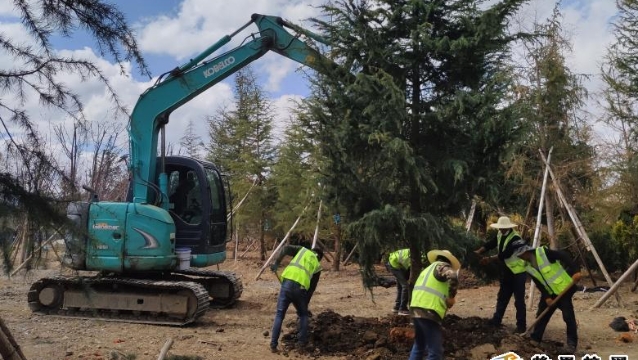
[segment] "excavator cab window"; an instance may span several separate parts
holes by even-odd
[[[183,169],[172,171],[169,176],[169,198],[171,211],[188,224],[200,224],[202,216],[202,206],[199,194],[200,190],[200,186],[199,181],[194,171]]]

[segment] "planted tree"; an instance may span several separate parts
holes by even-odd
[[[237,73],[235,77],[234,98],[233,106],[222,108],[209,119],[209,128],[210,144],[208,150],[207,159],[213,162],[230,175],[233,199],[241,199],[250,191],[249,195],[238,210],[235,218],[242,235],[257,234],[260,245],[261,259],[265,260],[266,249],[265,244],[265,224],[274,200],[274,192],[269,183],[269,175],[274,159],[275,148],[272,143],[272,123],[273,119],[272,106],[265,93],[258,84],[251,67],[246,67]]]
[[[316,19],[317,24],[331,41],[331,56],[358,75],[349,83],[336,74],[321,75],[314,84],[312,97],[306,104],[314,122],[312,132],[326,160],[322,173],[328,196],[341,207],[352,222],[345,229],[358,242],[365,279],[373,279],[372,267],[383,250],[410,247],[414,273],[420,271],[422,262],[420,254],[437,247],[447,248],[460,257],[466,250],[450,220],[470,208],[471,195],[479,195],[488,198],[496,195],[503,178],[501,164],[508,154],[517,123],[510,107],[502,102],[511,80],[502,69],[508,55],[508,47],[517,37],[507,33],[508,19],[524,1],[502,1],[486,8],[479,8],[474,0],[428,2],[401,0],[397,1],[340,1],[322,8],[330,23]]]

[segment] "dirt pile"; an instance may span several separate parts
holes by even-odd
[[[324,311],[310,320],[309,348],[302,350],[307,355],[318,357],[323,355],[328,356],[338,356],[348,359],[389,360],[401,359],[405,360],[408,356],[413,343],[413,332],[410,317],[393,315],[380,318],[366,318],[350,316],[342,316],[332,311]],[[495,328],[487,324],[487,319],[477,317],[463,318],[450,314],[445,320],[443,328],[445,341],[444,346],[446,359],[488,359],[492,356],[512,351],[521,356],[528,358],[537,353],[560,354],[561,343],[543,343],[543,350],[530,344],[528,339],[512,334],[505,328]],[[283,342],[287,348],[292,348],[296,341],[296,323],[291,321],[288,325],[288,331],[283,337]]]

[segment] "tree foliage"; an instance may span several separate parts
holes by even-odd
[[[494,197],[502,180],[501,162],[507,155],[516,123],[509,106],[500,102],[510,83],[509,75],[501,70],[508,55],[508,45],[517,38],[507,33],[507,21],[524,1],[502,1],[482,10],[475,1],[465,0],[424,2],[411,0],[389,1],[343,1],[322,7],[328,22],[317,19],[317,23],[331,41],[331,56],[357,75],[352,82],[344,84],[343,78],[330,74],[320,77],[314,84],[314,95],[307,105],[316,125],[313,130],[326,162],[322,172],[329,196],[342,207],[352,221],[347,229],[350,235],[358,239],[365,271],[369,271],[381,250],[409,246],[413,254],[414,271],[419,271],[421,262],[420,252],[452,243],[452,233],[449,218],[469,209],[471,196]]]
[[[268,182],[268,176],[274,161],[275,149],[272,143],[272,123],[273,119],[272,106],[265,93],[259,85],[251,67],[245,67],[235,75],[234,106],[223,108],[210,118],[209,127],[210,144],[207,159],[215,163],[225,172],[230,173],[233,198],[242,199],[250,191],[249,195],[236,214],[236,220],[242,231],[242,236],[257,234],[261,245],[261,257],[265,259],[264,227],[274,200],[274,190]]]
[[[582,83],[584,76],[573,73],[567,65],[566,57],[571,51],[571,44],[562,28],[562,16],[557,5],[551,17],[545,23],[535,23],[533,32],[540,35],[524,41],[526,65],[520,72],[516,86],[517,104],[524,119],[525,135],[521,140],[520,152],[513,160],[507,175],[518,180],[520,185],[514,195],[520,201],[511,208],[525,214],[525,222],[530,225],[532,214],[530,210],[539,206],[539,197],[545,166],[541,156],[547,157],[550,149],[552,150],[550,165],[569,203],[579,211],[587,208],[592,203],[588,200],[594,181],[594,152],[590,142],[590,127],[582,109],[588,94]],[[552,248],[558,247],[558,229],[569,226],[569,218],[566,213],[560,214],[560,203],[550,178],[544,205],[549,242]]]
[[[69,88],[64,81],[65,75],[72,74],[80,76],[82,80],[97,79],[104,85],[118,111],[126,112],[107,79],[96,64],[86,60],[58,54],[52,47],[52,36],[72,37],[77,30],[86,31],[92,35],[101,54],[111,57],[125,69],[124,62],[135,61],[144,75],[149,73],[141,56],[132,31],[127,25],[123,14],[113,5],[97,0],[67,1],[51,1],[13,0],[15,17],[19,17],[29,36],[28,41],[23,41],[0,34],[0,51],[14,61],[5,63],[0,71],[0,88],[5,95],[0,100],[0,136],[3,140],[3,170],[0,175],[0,216],[7,216],[2,224],[14,229],[19,225],[18,219],[30,219],[25,228],[39,230],[43,227],[58,227],[65,221],[58,191],[70,188],[70,184],[75,178],[75,174],[66,172],[63,165],[56,162],[51,156],[50,148],[39,132],[28,108],[35,99],[40,106],[58,110],[81,126],[85,126],[84,106],[80,95]],[[29,232],[25,238],[30,240],[25,246],[29,252],[36,248],[38,236]]]
[[[608,50],[604,65],[601,70],[606,87],[603,97],[603,105],[605,109],[605,114],[601,121],[619,136],[609,137],[601,155],[603,159],[607,185],[603,190],[611,202],[604,204],[608,214],[607,222],[614,222],[622,212],[628,212],[630,216],[638,214],[638,150],[638,74],[638,46],[634,43],[638,34],[638,1],[632,0],[618,0],[617,4],[619,14],[614,24],[615,41]]]

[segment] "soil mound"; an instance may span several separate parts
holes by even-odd
[[[329,310],[311,317],[309,344],[308,348],[293,350],[312,356],[338,356],[346,359],[389,360],[404,360],[409,357],[414,338],[413,327],[409,316],[392,315],[380,318],[366,318],[350,316],[343,316]],[[487,323],[488,319],[476,317],[463,318],[448,314],[443,323],[445,359],[488,359],[493,356],[512,351],[523,357],[528,358],[535,354],[561,354],[562,343],[543,343],[541,348],[530,344],[529,339],[511,333],[504,327],[495,328]],[[288,349],[293,349],[296,342],[296,322],[291,322],[287,325],[289,332],[283,336],[283,342]]]

